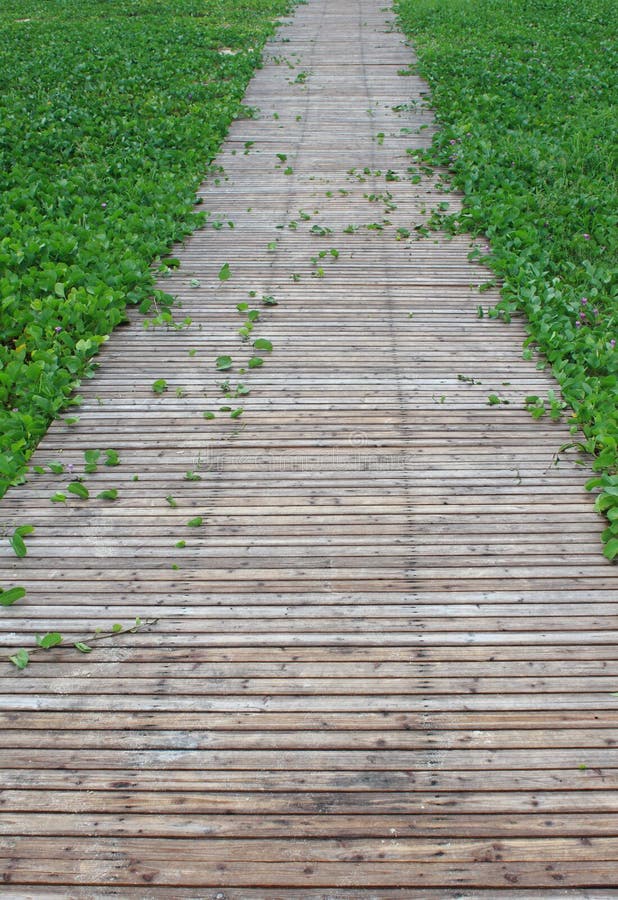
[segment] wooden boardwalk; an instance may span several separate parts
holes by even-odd
[[[0,502],[4,525],[35,524],[23,561],[1,543],[0,586],[25,585],[28,597],[0,615],[5,647],[33,646],[35,634],[58,629],[70,643],[100,626],[157,618],[149,628],[99,643],[88,657],[68,647],[34,655],[23,674],[2,663],[1,810],[3,897],[307,899],[618,897],[618,698],[616,571],[600,553],[601,523],[583,486],[586,474],[566,453],[556,465],[556,451],[569,437],[567,424],[535,423],[523,407],[527,394],[547,395],[552,378],[522,357],[523,326],[476,316],[499,296],[475,290],[489,275],[469,260],[470,240],[419,234],[432,207],[458,198],[439,189],[440,176],[416,178],[408,148],[428,145],[434,128],[421,80],[406,71],[414,57],[379,2],[310,0],[279,31],[245,99],[260,114],[235,123],[217,161],[224,169],[200,190],[212,223],[177,251],[181,264],[159,286],[181,298],[189,329],[144,329],[138,317],[108,342],[96,378],[84,385],[79,424],[52,426],[32,462],[60,461],[82,475],[85,450],[114,448],[121,464],[83,476],[92,496],[117,487],[119,499],[49,503],[71,475],[38,475]],[[273,341],[263,365],[243,373],[258,338]],[[247,343],[237,333],[247,319],[242,303],[262,312]],[[227,377],[252,393],[228,399],[218,385]],[[235,363],[230,373],[217,373],[214,359],[228,353]],[[164,377],[168,391],[156,396],[150,385]],[[232,277],[217,277],[226,262]]]

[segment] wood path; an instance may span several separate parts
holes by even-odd
[[[74,427],[55,423],[32,462],[62,461],[80,475],[87,448],[117,449],[121,464],[84,476],[91,494],[118,487],[119,499],[49,503],[71,476],[40,475],[0,503],[3,523],[36,525],[23,561],[1,544],[0,585],[24,584],[28,596],[0,616],[4,647],[33,646],[34,634],[56,629],[75,641],[99,626],[158,618],[148,629],[99,643],[87,658],[69,648],[36,654],[23,674],[2,663],[0,840],[5,897],[327,899],[618,897],[618,673],[615,569],[600,555],[600,521],[583,486],[586,474],[566,453],[557,463],[555,452],[569,438],[568,425],[532,421],[523,398],[553,389],[550,377],[521,355],[524,326],[476,316],[499,298],[476,290],[489,274],[468,260],[470,240],[419,234],[432,207],[458,198],[440,189],[440,175],[416,177],[408,149],[428,145],[434,128],[423,82],[407,71],[414,57],[381,4],[370,0],[310,0],[283,24],[245,98],[260,114],[235,123],[217,162],[224,170],[200,189],[211,223],[177,251],[182,265],[159,285],[179,298],[194,324],[185,330],[144,329],[138,317],[109,340]],[[248,317],[235,308],[245,301],[262,313],[247,344],[236,333]],[[258,337],[273,341],[262,366],[242,373]],[[249,396],[227,399],[218,386],[226,376],[251,388]],[[215,358],[228,353],[235,361],[231,373],[216,373]],[[158,397],[150,385],[162,377],[170,388]],[[237,419],[220,406],[245,409]],[[217,277],[226,262],[232,277]]]

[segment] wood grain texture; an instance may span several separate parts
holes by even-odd
[[[0,639],[7,655],[47,630],[61,631],[67,644],[115,623],[154,620],[137,633],[92,641],[88,657],[67,646],[36,654],[24,672],[0,665],[0,866],[6,898],[172,898],[176,900],[535,900],[539,897],[599,900],[618,897],[618,578],[600,551],[601,523],[584,488],[586,473],[573,451],[559,449],[573,439],[567,422],[531,421],[524,398],[557,389],[549,374],[521,355],[525,324],[476,315],[499,299],[497,287],[477,291],[492,275],[467,256],[487,241],[422,233],[429,213],[438,203],[460,206],[440,171],[417,178],[412,150],[429,146],[435,129],[425,83],[407,70],[415,55],[394,27],[393,14],[373,0],[309,0],[282,24],[244,98],[257,116],[235,122],[216,162],[222,170],[198,189],[209,224],[172,252],[182,263],[158,285],[183,303],[175,314],[194,323],[184,330],[146,328],[136,314],[104,346],[95,378],[83,386],[78,424],[54,423],[32,460],[47,469],[0,500],[0,518],[6,529],[31,522],[27,558],[16,560],[5,539],[0,545],[0,586],[24,585],[28,596],[0,615]],[[115,448],[121,464],[84,475],[84,450]],[[250,395],[226,398],[214,359],[232,355],[231,385],[247,384]],[[76,475],[83,475],[92,499],[49,502]],[[249,341],[241,342],[239,302],[261,311]],[[262,367],[245,371],[257,337],[273,341]],[[109,487],[119,489],[116,502],[95,498]],[[169,386],[160,397],[150,387],[161,377]],[[66,471],[53,476],[47,465],[58,460]],[[217,278],[226,261],[232,278]]]

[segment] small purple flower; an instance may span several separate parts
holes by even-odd
[[[586,314],[583,312],[581,312],[579,316],[580,320],[585,321],[586,319]]]
[[[71,463],[70,462],[67,466],[67,468],[68,472],[72,473],[74,469],[74,465]]]
[[[599,314],[598,308],[594,308],[593,310],[593,314],[596,316],[598,316],[598,312]]]
[[[101,208],[104,209],[108,208],[107,207],[107,203],[106,202],[102,202],[101,204]]]
[[[581,326],[581,322],[578,320],[575,321],[575,326],[576,328],[580,328]]]
[[[588,302],[588,301],[587,297],[582,297],[581,302],[582,305],[586,305]]]
[[[58,333],[62,331],[62,326],[56,326],[54,330],[55,330],[56,333]]]
[[[586,240],[590,240],[591,237],[590,234],[586,233],[583,233],[583,238]]]
[[[610,343],[610,347],[614,348],[616,344],[616,343],[615,339],[611,339],[609,343]]]

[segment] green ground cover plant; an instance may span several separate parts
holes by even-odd
[[[153,261],[204,220],[194,196],[233,118],[252,112],[241,105],[245,87],[260,59],[263,42],[274,30],[277,16],[289,12],[291,0],[79,0],[6,0],[0,11],[0,497],[11,483],[23,479],[28,457],[53,418],[58,415],[81,378],[93,372],[93,356],[115,326],[124,320],[127,303],[148,307],[153,288]]]
[[[610,523],[604,535],[608,558],[618,555],[618,293],[617,280],[618,240],[618,21],[614,0],[510,0],[398,0],[396,6],[402,27],[419,53],[418,71],[428,82],[440,128],[430,152],[419,157],[418,163],[448,168],[451,182],[465,193],[463,212],[457,215],[434,214],[433,225],[489,237],[491,248],[483,260],[504,283],[498,313],[507,318],[515,311],[524,312],[530,333],[525,352],[530,358],[537,349],[551,366],[572,411],[574,446],[594,456],[594,468],[604,475],[588,485],[603,490],[596,507],[607,514]],[[538,413],[544,405],[542,401],[529,407]]]

